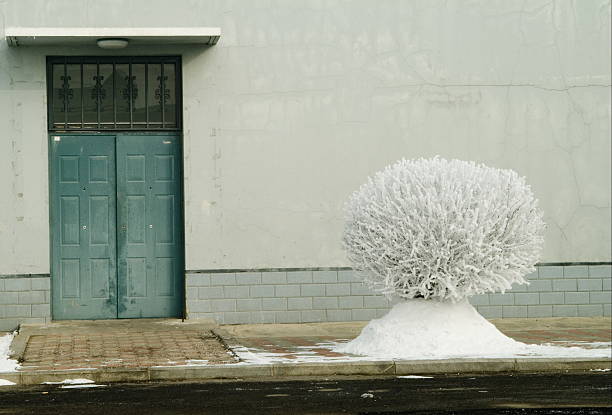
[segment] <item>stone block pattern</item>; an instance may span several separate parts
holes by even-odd
[[[369,320],[383,316],[393,304],[364,286],[352,270],[316,270],[310,271],[237,272],[227,273],[187,273],[186,279],[187,305],[188,318],[211,318],[222,324],[287,323],[350,321]],[[528,276],[529,285],[516,286],[504,293],[496,293],[473,296],[470,301],[482,315],[488,318],[508,318],[582,316],[610,316],[611,295],[610,291],[611,265],[575,266],[538,266],[536,272]]]
[[[295,271],[212,273],[188,273],[186,277],[187,311],[189,318],[211,318],[222,324],[257,323],[289,323],[367,320],[384,315],[392,304],[383,297],[373,292],[363,285],[351,270],[334,270],[306,271]]]
[[[35,323],[43,323],[51,321],[50,302],[50,277],[33,277],[25,276],[14,276],[6,277],[0,276],[0,332],[5,331],[11,331],[17,329],[20,324]]]
[[[529,285],[516,285],[503,294],[484,294],[471,297],[470,301],[482,315],[488,318],[537,317],[582,317],[611,316],[612,293],[610,288],[612,268],[610,265],[584,265],[550,266],[537,266],[537,271],[528,276]]]

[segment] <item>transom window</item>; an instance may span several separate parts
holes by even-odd
[[[54,131],[81,130],[177,130],[181,129],[180,57],[47,57],[48,107],[49,130]]]

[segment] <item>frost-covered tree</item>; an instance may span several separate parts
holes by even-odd
[[[542,249],[544,224],[541,212],[530,188],[522,177],[512,170],[498,169],[470,162],[437,158],[430,159],[401,160],[377,173],[352,195],[346,205],[346,220],[343,243],[349,259],[355,269],[361,272],[366,283],[376,290],[390,296],[395,295],[404,298],[425,298],[459,301],[470,295],[509,289],[513,283],[526,283],[524,276],[533,270]]]

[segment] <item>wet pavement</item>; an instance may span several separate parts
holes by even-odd
[[[337,378],[272,381],[227,381],[113,384],[81,385],[42,385],[0,388],[0,413],[21,414],[119,414],[125,415],[156,414],[211,414],[276,415],[387,414],[503,414],[507,415],[530,414],[598,414],[609,414],[612,407],[612,375],[600,373],[564,374],[506,374],[483,376],[452,376],[440,375],[425,377],[389,377],[385,378],[361,377],[355,379]]]

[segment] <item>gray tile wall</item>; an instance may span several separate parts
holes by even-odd
[[[388,310],[390,303],[382,297],[371,292],[361,284],[352,271],[292,271],[213,273],[188,273],[186,278],[187,310],[189,318],[212,318],[223,324],[250,323],[286,323],[365,320],[381,316]]]
[[[36,277],[24,276],[20,277],[0,278],[0,331],[8,331],[16,329],[20,324],[29,323],[44,323],[51,320],[50,305],[50,277]]]
[[[478,310],[481,314],[488,318],[532,317],[574,317],[611,316],[611,304],[612,300],[611,285],[611,273],[612,267],[608,265],[576,265],[572,266],[538,266],[537,271],[528,276],[529,285],[515,286],[504,294],[487,294],[474,296],[469,300]]]
[[[286,323],[367,320],[384,315],[391,305],[385,298],[372,292],[349,270],[297,271],[207,273],[188,273],[186,278],[187,312],[189,318],[212,318],[221,324],[256,323]],[[610,316],[611,292],[611,265],[588,266],[575,265],[571,266],[538,266],[536,272],[528,276],[530,284],[515,287],[503,294],[499,293],[474,296],[469,300],[486,318],[587,316]]]
[[[214,273],[188,273],[186,277],[187,312],[189,318],[213,318],[223,324],[250,323],[280,323],[367,320],[384,315],[391,305],[385,298],[372,292],[359,281],[351,270],[293,271]],[[612,267],[608,265],[575,265],[571,266],[539,266],[536,272],[528,276],[530,284],[515,287],[503,294],[499,293],[474,296],[469,300],[486,318],[589,316],[611,316],[611,277]],[[50,278],[42,276],[0,276],[0,331],[14,330],[22,323],[42,323],[50,321]]]

